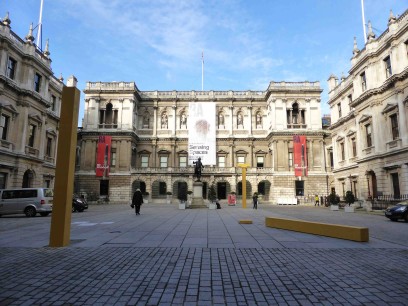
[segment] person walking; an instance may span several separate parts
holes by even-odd
[[[258,199],[258,194],[255,192],[253,196],[253,209],[257,209]]]
[[[132,206],[136,207],[135,208],[135,211],[136,215],[140,215],[140,208],[143,203],[143,198],[142,193],[140,189],[136,189],[136,190],[133,196],[132,201]]]
[[[315,207],[316,205],[319,206],[319,196],[317,195],[315,195]]]

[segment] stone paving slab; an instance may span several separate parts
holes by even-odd
[[[408,305],[408,254],[407,223],[387,221],[382,215],[360,214],[337,214],[323,208],[285,207],[261,207],[257,210],[228,207],[218,210],[178,210],[175,206],[142,205],[142,216],[136,216],[126,205],[90,207],[88,212],[72,214],[71,231],[71,245],[64,248],[48,248],[50,218],[0,217],[0,305]],[[363,243],[270,228],[264,226],[264,216],[290,217],[319,222],[353,223],[370,227],[370,242]],[[254,224],[238,224],[239,219],[252,219]]]
[[[105,248],[0,248],[1,277],[0,282],[0,305],[180,305],[360,305],[408,305],[408,274],[406,268],[408,250],[368,249],[317,249],[213,248],[171,248],[119,247]]]

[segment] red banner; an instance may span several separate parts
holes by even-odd
[[[98,177],[104,177],[109,176],[110,159],[111,147],[111,136],[99,136],[97,152],[97,156],[96,175]]]
[[[295,172],[295,176],[307,176],[307,155],[306,136],[293,135],[293,139],[294,163]]]

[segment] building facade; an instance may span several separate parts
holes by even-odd
[[[331,75],[329,79],[329,103],[331,111],[332,148],[334,160],[334,167],[333,171],[335,190],[339,195],[344,196],[347,190],[351,190],[360,199],[380,199],[386,197],[398,199],[408,194],[408,51],[408,10],[402,15],[397,19],[391,11],[388,23],[388,28],[378,38],[374,35],[370,22],[369,24],[367,41],[363,49],[359,50],[355,39],[351,66],[348,76],[342,76],[339,83],[336,76]]]
[[[8,13],[0,23],[0,188],[39,187],[37,186],[53,187],[54,183],[57,148],[59,117],[62,90],[63,86],[62,79],[56,79],[51,68],[51,62],[48,41],[44,51],[40,51],[34,43],[32,24],[24,41],[11,30]]]
[[[138,187],[149,194],[149,200],[156,201],[165,198],[170,191],[176,199],[179,187],[183,185],[192,190],[194,168],[188,164],[189,121],[190,103],[215,103],[216,147],[216,165],[204,165],[202,176],[204,198],[210,185],[215,184],[218,198],[225,199],[232,192],[236,192],[239,197],[242,193],[241,169],[237,164],[247,164],[246,185],[248,198],[255,192],[262,194],[264,200],[272,203],[281,198],[303,198],[309,195],[326,195],[331,188],[331,163],[327,156],[327,147],[331,145],[330,133],[323,128],[320,104],[321,89],[318,82],[271,82],[265,91],[140,91],[134,82],[87,82],[85,90],[85,108],[82,126],[78,132],[77,159],[75,179],[76,193],[86,194],[91,200],[105,199],[113,203],[122,203],[129,200],[132,193]],[[303,171],[295,175],[296,160],[295,139],[305,139],[302,155],[304,159]],[[103,166],[97,160],[104,149],[110,164]],[[101,140],[106,142],[106,147],[100,146]]]

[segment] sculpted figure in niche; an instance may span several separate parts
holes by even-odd
[[[168,123],[168,119],[166,113],[163,113],[161,119],[161,128],[165,129],[166,127],[167,129]]]
[[[237,123],[238,127],[239,125],[243,125],[243,118],[242,113],[238,113],[237,118]]]
[[[144,115],[143,120],[143,127],[148,128],[149,126],[149,114],[147,111]]]
[[[223,126],[225,124],[224,121],[224,117],[223,113],[219,113],[219,117],[218,120],[219,118],[218,123],[219,121],[219,126]]]
[[[185,113],[182,113],[181,117],[180,118],[180,127],[182,126],[186,126],[187,124],[187,117]]]
[[[256,115],[256,125],[258,126],[262,126],[262,117],[260,112],[259,111]]]

